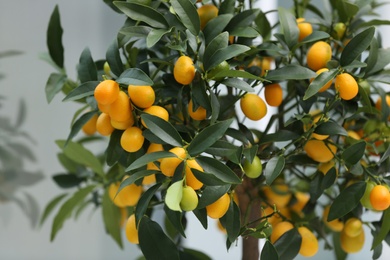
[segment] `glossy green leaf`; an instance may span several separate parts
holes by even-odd
[[[167,236],[162,229],[159,224],[153,221],[149,217],[145,216],[141,219],[138,229],[139,233],[139,243],[142,252],[146,259],[172,260],[179,260],[179,255],[178,250],[175,244]]]
[[[180,135],[174,127],[173,125],[168,122],[156,116],[151,115],[146,113],[141,115],[142,120],[143,120],[148,128],[149,129],[159,138],[165,142],[174,146],[182,146],[182,139]]]
[[[55,73],[51,73],[46,83],[45,89],[46,97],[47,102],[50,103],[53,99],[55,95],[61,91],[66,81],[66,75],[62,74]]]
[[[308,79],[316,77],[317,75],[315,72],[305,67],[297,65],[291,64],[290,64],[283,67],[278,68],[274,70],[270,70],[266,76],[265,79],[271,81],[296,80],[303,79]]]
[[[50,17],[49,24],[47,30],[47,45],[49,52],[51,58],[59,68],[63,68],[64,66],[64,48],[62,42],[63,29],[62,28],[60,18],[60,14],[59,10],[58,5],[56,5]]]
[[[340,60],[340,64],[341,66],[345,66],[350,64],[361,55],[361,53],[367,49],[371,43],[372,39],[373,38],[375,33],[375,27],[371,27],[361,32],[351,39],[351,41],[346,45],[341,54]]]
[[[132,19],[136,21],[141,21],[153,27],[158,28],[167,28],[168,24],[162,13],[159,12],[151,7],[144,5],[143,5],[136,3],[125,2],[115,1],[114,3],[116,7],[117,7],[126,15]]]
[[[94,190],[96,186],[95,185],[91,185],[81,189],[74,193],[72,197],[67,200],[60,208],[55,217],[52,224],[52,227],[50,239],[52,241],[54,240],[57,233],[62,227],[66,219],[70,218],[72,212],[75,207],[84,201],[85,198]]]
[[[77,100],[94,95],[94,91],[96,87],[100,82],[98,81],[91,81],[83,83],[68,93],[66,97],[62,100],[65,101],[73,101]]]
[[[219,100],[216,94],[212,91],[210,93],[210,103],[212,112],[211,113],[210,123],[211,125],[216,123],[218,119],[220,113],[220,109],[221,109]]]
[[[233,170],[230,169],[227,165],[220,161],[216,159],[210,157],[206,157],[200,156],[196,158],[196,160],[202,167],[205,172],[213,175],[218,179],[223,181],[226,183],[235,184],[239,184],[241,183],[241,179],[235,174]]]
[[[76,136],[82,128],[91,118],[97,114],[97,112],[95,111],[91,111],[84,114],[74,122],[71,128],[71,130],[66,141],[65,147],[66,146],[68,142],[72,140],[72,138]]]
[[[230,35],[233,36],[245,38],[252,38],[259,37],[260,35],[258,31],[252,27],[235,27],[234,29],[230,31]]]
[[[239,235],[241,225],[240,214],[240,210],[236,203],[232,200],[231,200],[229,208],[225,215],[223,217],[226,224],[226,229],[229,241],[232,243],[235,242]]]
[[[229,120],[221,121],[207,127],[197,134],[188,146],[187,149],[188,153],[193,157],[203,152],[208,148],[214,144],[215,142],[223,137],[226,131],[229,127],[231,125],[232,121],[230,118]]]
[[[86,47],[81,54],[80,58],[79,59],[79,63],[77,68],[78,76],[81,82],[82,83],[90,81],[96,81],[98,80],[96,63],[95,64],[91,55],[91,53],[88,47]]]
[[[226,157],[236,152],[239,147],[238,147],[231,143],[227,141],[223,140],[218,140],[211,146],[207,149],[204,151],[207,153],[215,156]]]
[[[226,86],[242,90],[246,92],[254,92],[254,90],[246,81],[236,78],[229,78],[227,79],[222,81],[222,84],[226,85]],[[217,78],[219,73],[217,73],[215,77]],[[227,74],[225,73],[224,73],[225,75]]]
[[[146,38],[150,32],[151,32],[152,28],[147,26],[142,26],[129,26],[121,28],[119,32],[120,33],[129,37],[135,37],[142,38]]]
[[[268,161],[265,168],[264,173],[266,180],[267,185],[271,185],[275,179],[279,176],[284,168],[285,164],[285,158],[282,156],[275,156]]]
[[[121,182],[117,192],[118,193],[125,187],[130,185],[134,183],[138,180],[147,176],[158,173],[158,171],[154,170],[140,170],[142,171],[138,171],[132,174]]]
[[[151,48],[152,47],[161,40],[162,37],[172,31],[170,30],[172,29],[166,30],[168,29],[152,29],[148,35],[146,40],[146,44],[147,48]]]
[[[228,192],[231,186],[230,183],[229,185],[215,186],[208,186],[204,187],[202,194],[202,195],[199,199],[198,207],[196,208],[200,209],[204,208],[208,205],[214,202],[220,198],[223,195]]]
[[[203,252],[192,249],[186,248],[184,248],[183,251],[180,251],[180,259],[193,260],[212,260],[212,258],[211,258]]]
[[[68,194],[66,192],[65,194],[61,194],[55,197],[49,202],[45,208],[43,213],[41,217],[40,224],[40,226],[43,225],[43,224],[47,218],[54,209]]]
[[[115,75],[117,76],[121,75],[124,69],[120,54],[117,40],[115,39],[110,45],[107,50],[106,53],[106,60],[108,63],[110,67],[111,72]]]
[[[120,141],[123,131],[115,130],[110,136],[108,146],[105,153],[106,157],[106,161],[108,165],[108,166],[112,166],[116,163],[118,162],[121,157],[125,152],[121,146]]]
[[[340,233],[341,232],[333,232],[332,237],[333,246],[336,259],[339,260],[343,260],[347,259],[348,254],[341,248]]]
[[[351,2],[344,0],[340,0],[342,1],[336,1],[336,9],[340,18],[340,21],[345,23],[346,22],[351,18],[357,14],[359,10],[359,8],[356,4],[350,3]]]
[[[303,100],[306,100],[317,94],[320,89],[330,81],[334,79],[337,75],[340,72],[337,70],[329,70],[331,71],[327,71],[323,72],[314,78],[314,79],[310,84],[307,89],[303,98]]]
[[[194,214],[199,221],[205,230],[206,229],[208,228],[208,220],[207,211],[205,207],[201,208],[200,209],[198,204],[198,208],[194,210],[193,211]]]
[[[278,253],[279,259],[284,259],[288,260],[293,259],[298,255],[300,248],[302,239],[296,228],[293,228],[282,235],[274,244],[275,249]]]
[[[200,171],[196,169],[192,169],[192,172],[197,179],[205,185],[210,186],[219,186],[227,184],[225,183],[227,182],[223,181],[220,179],[215,175],[211,173]]]
[[[271,35],[271,25],[265,13],[260,10],[254,21],[256,26],[257,31],[258,31],[263,38],[264,39],[269,39],[269,38]]]
[[[300,135],[294,132],[287,130],[280,130],[276,133],[274,133],[263,135],[259,141],[260,144],[269,143],[279,142],[283,142],[292,140],[296,139],[300,137]]]
[[[381,227],[378,234],[376,235],[375,236],[372,244],[371,249],[372,250],[382,243],[382,241],[389,235],[390,229],[390,208],[389,208],[383,212],[382,222]]]
[[[184,237],[186,237],[185,233],[185,229],[183,225],[183,214],[182,212],[170,210],[165,204],[164,207],[164,212],[168,220],[172,225],[178,233],[179,233]]]
[[[261,259],[274,260],[279,260],[279,257],[277,252],[274,246],[271,242],[267,240],[264,245],[261,252]]]
[[[121,232],[121,214],[120,210],[111,200],[108,193],[108,189],[107,188],[102,198],[102,211],[103,221],[107,232],[113,239],[118,245],[121,249],[123,248]]]
[[[327,33],[323,31],[313,31],[312,34],[309,35],[302,40],[299,44],[299,46],[309,43],[315,42],[321,40],[329,39],[330,37],[331,36]]]
[[[248,46],[236,44],[234,44],[227,46],[228,47],[218,49],[210,58],[210,59],[204,62],[204,66],[205,70],[211,70],[222,62],[226,60],[230,59],[243,53],[251,49]]]
[[[340,125],[336,122],[332,120],[330,120],[320,124],[316,127],[314,132],[318,134],[325,135],[338,135],[347,136],[348,134],[346,130]]]
[[[252,9],[248,9],[238,13],[233,17],[226,29],[229,32],[235,28],[240,27],[240,28],[244,28],[250,26],[254,21],[259,12],[259,9],[254,8]]]
[[[178,16],[185,27],[194,35],[198,35],[200,30],[200,20],[195,5],[189,0],[171,0],[170,2],[173,8],[173,9]]]
[[[136,207],[135,212],[136,223],[138,223],[142,218],[145,214],[149,207],[149,204],[151,200],[155,195],[158,190],[162,184],[163,183],[158,183],[153,186],[147,189],[141,196],[138,202]]]
[[[209,63],[210,58],[219,50],[227,47],[228,45],[228,40],[229,36],[228,32],[222,32],[210,41],[210,43],[206,46],[203,58],[203,63],[205,64]],[[209,69],[210,68],[204,67],[204,68],[207,72]]]
[[[285,40],[290,49],[295,45],[298,43],[299,30],[297,26],[296,19],[289,10],[285,9],[286,8],[279,7],[278,10],[281,29]]]
[[[390,62],[390,50],[387,48],[381,49],[383,48],[377,50],[378,53],[376,57],[374,55],[373,66],[367,73],[370,75],[371,75],[384,69]],[[372,45],[371,43],[370,51],[371,51]]]
[[[143,86],[144,85],[153,86],[153,82],[148,76],[145,72],[137,68],[129,68],[122,73],[116,81],[121,84],[130,85],[139,85]]]
[[[236,78],[243,78],[257,80],[262,80],[262,78],[258,76],[252,74],[246,71],[238,70],[223,70],[225,71],[221,71],[216,74],[215,77],[220,77],[218,78],[224,77],[228,77],[233,79]],[[250,90],[247,88],[245,88],[247,92],[252,92],[255,90]],[[221,82],[224,84],[226,83],[224,82],[228,80],[225,80]],[[228,83],[229,85],[229,80]],[[232,85],[231,87],[233,87]]]
[[[362,181],[359,181],[347,187],[343,190],[341,192],[336,198],[333,202],[330,208],[330,211],[328,216],[327,221],[331,221],[335,219],[340,218],[352,211],[359,203],[365,191],[366,186],[366,182]]]
[[[65,155],[72,160],[76,162],[91,168],[93,171],[102,177],[104,177],[104,173],[102,164],[101,163],[97,157],[91,152],[82,146],[81,144],[73,142],[68,142],[66,146],[65,147],[66,141],[62,140],[57,140],[56,143],[58,147],[62,149]]]
[[[134,170],[146,165],[150,162],[152,162],[157,161],[157,160],[162,158],[177,157],[176,155],[170,152],[166,151],[156,151],[158,152],[148,153],[147,153],[136,159],[126,170],[127,171],[129,171]]]
[[[364,141],[360,141],[349,146],[344,150],[341,156],[342,159],[348,164],[353,165],[357,163],[361,160],[364,155],[366,146],[366,142]]]
[[[165,198],[165,203],[169,209],[181,212],[180,202],[182,198],[183,186],[183,179],[172,184],[171,185],[167,190],[167,192]]]
[[[219,15],[213,19],[208,22],[203,30],[204,36],[205,34],[206,45],[207,45],[216,37],[223,32],[224,29],[230,21],[234,15],[230,14],[221,14],[223,15]]]

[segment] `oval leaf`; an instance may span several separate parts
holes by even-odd
[[[274,70],[270,70],[266,76],[265,79],[271,81],[296,80],[303,79],[308,79],[316,77],[317,74],[311,70],[305,67],[298,65],[290,64],[283,67]]]
[[[221,180],[226,183],[235,184],[239,184],[241,183],[241,179],[225,164],[218,160],[210,157],[197,157],[196,160],[202,167],[205,172],[213,175],[218,179]],[[199,175],[201,174],[203,173],[199,173]]]
[[[358,58],[360,54],[368,48],[371,43],[372,39],[373,38],[375,33],[375,29],[374,27],[370,27],[357,35],[353,38],[351,40],[345,47],[342,53],[341,52],[340,63],[341,66],[345,66],[351,64],[354,60]]]
[[[220,198],[223,195],[228,192],[231,186],[232,185],[224,185],[222,186],[206,186],[203,190],[202,195],[199,199],[199,202],[197,208],[200,209],[201,209],[214,202]]]
[[[335,78],[339,71],[337,70],[329,70],[331,71],[326,71],[322,73],[315,77],[315,78],[310,84],[304,95],[303,100],[306,100],[313,96],[327,83]]]
[[[174,127],[168,122],[156,116],[155,116],[148,114],[142,114],[141,117],[150,131],[152,132],[159,138],[165,142],[174,146],[182,146],[182,139],[180,135]]]
[[[106,189],[102,199],[102,209],[103,221],[107,232],[114,240],[118,245],[121,248],[123,248],[121,232],[121,214],[120,210],[111,200],[108,194],[108,189]]]
[[[141,70],[137,68],[129,68],[122,73],[116,81],[121,84],[130,85],[152,86],[154,84],[152,80],[150,79],[146,73]]]
[[[353,165],[359,162],[365,153],[366,143],[365,141],[361,141],[351,145],[344,150],[341,157],[347,164]]]
[[[147,210],[149,207],[150,200],[155,196],[155,194],[162,184],[163,183],[158,183],[153,186],[149,188],[148,189],[147,191],[143,193],[138,202],[136,207],[135,214],[136,219],[136,223],[140,223],[139,222],[145,214]]]
[[[136,169],[146,165],[150,162],[152,162],[157,161],[157,160],[162,158],[177,157],[176,155],[170,152],[166,151],[156,151],[158,152],[148,153],[143,155],[135,160],[126,170],[127,171],[135,170]]]
[[[261,252],[261,259],[274,260],[279,260],[279,257],[277,252],[275,248],[271,242],[267,240],[263,247],[263,248]]]
[[[210,70],[224,61],[232,58],[249,50],[250,50],[250,47],[243,45],[235,44],[233,44],[218,50],[211,56],[209,60],[207,60],[207,64],[205,61],[204,66],[205,70]]]
[[[293,228],[282,235],[274,244],[275,249],[278,253],[280,259],[282,259],[291,260],[295,258],[299,252],[301,244],[302,239],[297,229]]]
[[[80,80],[82,83],[90,81],[98,81],[96,64],[94,62],[92,58],[91,53],[88,47],[86,47],[81,54],[79,61],[79,64],[77,68],[78,76]]]
[[[73,101],[77,100],[94,95],[94,91],[96,87],[100,82],[98,81],[88,81],[90,82],[86,82],[80,85],[68,93],[66,97],[62,100],[65,101]]]
[[[193,3],[189,0],[171,0],[170,2],[175,12],[178,16],[185,27],[194,35],[198,35],[200,30],[200,21],[199,16],[195,7]]]
[[[318,134],[325,135],[338,135],[347,136],[348,134],[346,130],[340,125],[336,122],[332,120],[330,120],[326,122],[320,124],[316,127],[314,132]]]
[[[285,160],[283,156],[279,156],[271,158],[268,162],[267,162],[265,170],[265,176],[267,185],[271,185],[274,180],[279,176],[283,169],[285,165]]]
[[[63,68],[64,66],[64,48],[62,42],[62,38],[63,30],[61,25],[60,16],[58,5],[56,5],[50,17],[49,24],[47,30],[47,45],[49,52],[51,58],[59,68]]]

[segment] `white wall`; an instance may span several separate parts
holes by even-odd
[[[63,171],[56,158],[57,148],[53,140],[67,137],[69,130],[69,122],[78,106],[73,104],[62,104],[60,95],[49,105],[45,99],[44,88],[48,75],[55,70],[38,58],[38,54],[46,51],[46,30],[48,21],[55,4],[59,3],[62,25],[64,30],[65,62],[69,75],[74,76],[75,66],[84,47],[89,46],[94,58],[104,58],[105,50],[115,35],[118,27],[122,24],[122,17],[115,14],[100,0],[67,1],[63,0],[28,0],[10,1],[0,0],[0,51],[13,49],[24,51],[22,55],[0,60],[0,72],[6,74],[6,78],[0,81],[0,94],[8,97],[0,111],[1,114],[9,114],[11,118],[16,115],[18,101],[22,98],[26,101],[28,112],[24,128],[37,142],[35,149],[38,163],[30,166],[35,169],[40,170],[45,174],[45,180],[26,190],[37,199],[42,210],[49,200],[64,191],[55,186],[51,179],[51,175]],[[28,221],[19,208],[13,204],[0,204],[0,259],[87,259],[136,259],[140,254],[136,247],[125,242],[125,250],[121,251],[105,232],[100,214],[89,209],[76,221],[72,219],[66,222],[53,243],[49,242],[52,217],[48,219],[45,225],[40,229],[32,230]],[[210,229],[205,232],[190,212],[187,246],[205,251],[215,259],[240,259],[241,243],[235,244],[227,254],[224,235],[217,231],[215,221],[210,221]],[[270,3],[275,5],[276,1],[261,0],[260,4],[267,10]],[[387,6],[380,10],[385,18]],[[364,257],[370,258],[371,252]],[[360,253],[355,259],[362,258]],[[389,251],[387,247],[385,257]],[[389,41],[385,41],[387,47]]]

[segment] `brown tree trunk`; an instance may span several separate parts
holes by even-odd
[[[238,198],[241,215],[241,224],[244,225],[252,222],[259,219],[261,211],[261,202],[258,196],[259,189],[250,179],[244,178],[242,185],[237,186],[236,190]],[[242,255],[242,260],[258,260],[260,255],[259,248],[259,239],[249,236],[243,238]],[[258,224],[257,222],[248,227],[254,227]]]

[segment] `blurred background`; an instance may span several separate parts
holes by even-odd
[[[50,15],[57,3],[59,7],[63,31],[63,43],[65,50],[65,66],[70,77],[75,78],[76,65],[84,48],[88,46],[94,59],[104,59],[106,50],[116,35],[118,29],[124,22],[123,17],[115,13],[100,0],[67,1],[63,0],[26,0],[10,1],[0,0],[0,53],[13,50],[22,52],[16,56],[0,57],[0,96],[5,97],[1,102],[0,116],[9,117],[11,122],[16,121],[20,107],[20,100],[24,100],[26,111],[26,118],[21,127],[35,142],[23,139],[34,153],[37,161],[24,163],[24,168],[32,172],[40,172],[43,178],[33,185],[24,187],[15,193],[24,199],[29,193],[36,204],[36,208],[41,213],[50,200],[65,191],[56,186],[50,177],[54,174],[61,173],[62,168],[58,162],[56,155],[59,150],[54,141],[66,138],[70,130],[70,125],[74,112],[80,107],[72,103],[62,104],[62,94],[55,97],[51,104],[47,103],[44,90],[47,78],[55,69],[39,58],[40,54],[46,52],[46,30]],[[34,259],[135,259],[141,255],[137,247],[124,241],[125,249],[121,250],[105,232],[100,211],[89,208],[76,220],[72,219],[67,221],[52,243],[50,241],[52,214],[42,227],[35,226],[34,213],[29,218],[16,203],[10,203],[0,200],[0,259]],[[204,230],[191,213],[189,219],[187,246],[204,251],[214,259],[241,259],[241,247],[240,240],[226,253],[224,235],[217,230],[216,223],[210,222],[208,230]],[[369,250],[371,240],[367,237],[365,254],[357,254],[347,259],[370,259],[372,254]],[[277,1],[260,0],[259,4],[264,11],[275,8]],[[332,253],[317,254],[316,259],[333,259]],[[389,247],[386,244],[381,259],[390,259]],[[380,9],[381,17],[385,18],[390,8],[386,6]],[[384,26],[381,30],[384,36],[388,35],[389,28]],[[390,37],[384,39],[384,46],[390,46]],[[289,6],[291,1],[279,1],[283,5]],[[104,149],[103,145],[95,149]]]

